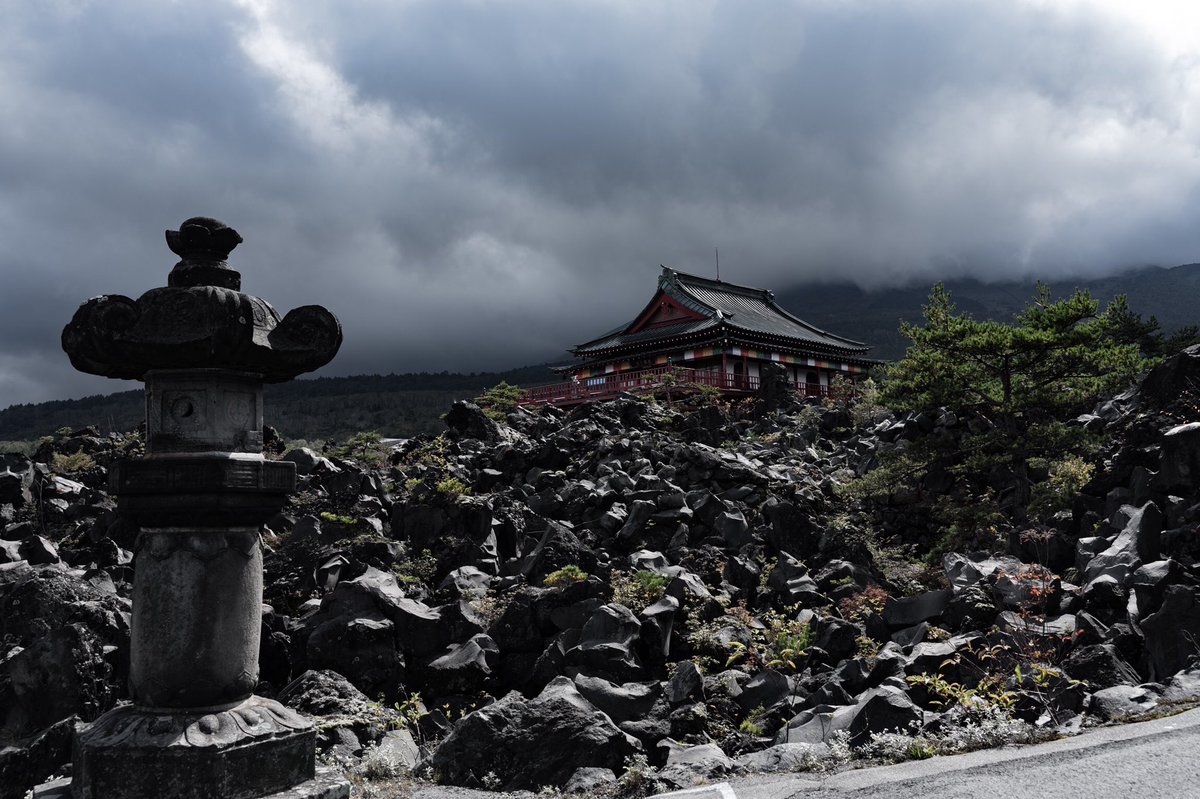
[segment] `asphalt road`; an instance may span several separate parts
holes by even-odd
[[[683,799],[856,799],[867,796],[888,799],[1149,799],[1200,799],[1200,708],[1171,717],[1140,723],[1092,730],[1074,738],[1035,745],[991,750],[839,773],[820,779],[810,774],[754,776],[667,795]]]

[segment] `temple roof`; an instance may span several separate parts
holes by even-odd
[[[824,331],[796,317],[777,304],[771,291],[692,275],[663,267],[656,294],[635,319],[575,348],[572,352],[581,357],[591,357],[626,348],[644,349],[653,343],[673,339],[709,338],[717,332],[754,339],[773,340],[790,347],[850,356],[861,355],[869,349],[869,345]],[[656,309],[672,302],[680,306],[682,319],[665,323],[654,319]]]

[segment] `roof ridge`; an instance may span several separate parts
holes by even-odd
[[[663,276],[686,291],[686,283],[692,283],[703,288],[713,289],[735,294],[741,294],[760,297],[767,300],[773,300],[774,292],[767,289],[735,283],[685,272],[668,267],[662,266],[664,271]]]
[[[687,275],[664,266],[659,282],[659,290],[665,293],[673,298],[686,308],[709,317],[713,318],[717,309],[710,304],[695,296],[678,278],[682,275]]]

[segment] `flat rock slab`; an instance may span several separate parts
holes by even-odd
[[[737,799],[735,792],[728,782],[719,783],[665,793],[655,795],[660,799],[665,799],[665,797],[680,797],[680,799]]]
[[[1148,713],[1157,707],[1159,695],[1148,689],[1140,686],[1118,685],[1092,693],[1087,706],[1090,712],[1106,720],[1118,720]]]
[[[740,756],[736,761],[740,768],[751,773],[798,772],[803,770],[809,761],[816,761],[829,756],[828,744],[793,743],[775,744],[767,749]]]

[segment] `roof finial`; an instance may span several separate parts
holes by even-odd
[[[716,263],[716,280],[720,283],[719,258],[719,248],[714,248]]]

